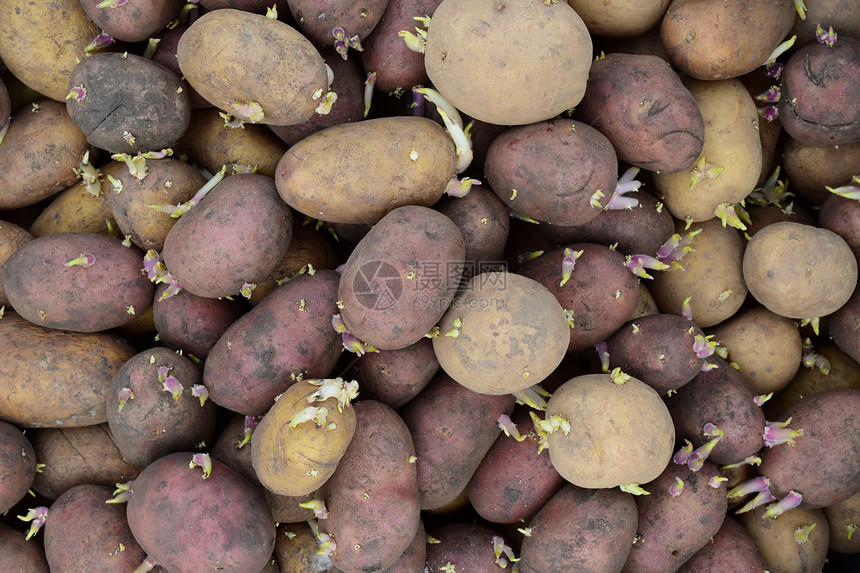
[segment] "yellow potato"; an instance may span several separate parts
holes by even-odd
[[[628,38],[640,35],[655,26],[662,18],[671,0],[623,0],[610,2],[606,0],[567,0],[568,4],[572,7],[583,20],[591,34],[611,38]]]

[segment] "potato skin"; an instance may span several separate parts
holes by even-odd
[[[19,248],[33,239],[33,236],[26,230],[12,223],[0,221],[0,266]],[[5,294],[2,284],[2,279],[0,279],[0,306],[9,305],[9,301]]]
[[[621,160],[651,171],[676,172],[691,167],[700,154],[704,141],[705,127],[702,115],[692,95],[666,61],[656,56],[612,53],[593,63],[589,76],[589,84],[582,102],[577,108],[578,117],[607,136]]]
[[[99,332],[131,322],[137,312],[141,312],[151,305],[154,287],[141,271],[143,255],[137,249],[124,247],[119,239],[111,236],[85,233],[63,233],[36,238],[16,251],[0,268],[4,289],[10,302],[18,314],[29,321],[45,327],[85,333]],[[90,266],[67,264],[85,255],[92,255],[94,259]]]
[[[525,125],[547,120],[577,105],[582,99],[592,58],[591,38],[583,21],[570,6],[561,2],[548,5],[539,0],[511,3],[482,0],[455,1],[447,0],[441,3],[433,14],[433,25],[428,29],[425,56],[425,68],[432,83],[457,109],[476,119],[499,125]]]
[[[313,218],[336,223],[353,223],[374,224],[394,208],[405,205],[431,206],[442,196],[448,183],[455,174],[455,147],[444,129],[434,121],[419,116],[399,116],[378,118],[347,124],[335,125],[312,134],[291,147],[278,162],[276,180],[278,191],[285,202],[298,211]],[[410,159],[413,150],[418,154],[415,160]]]
[[[0,474],[0,513],[4,513],[17,504],[26,494],[33,482],[36,472],[36,458],[35,451],[31,443],[21,431],[13,425],[6,422],[0,421]]]
[[[570,422],[571,430],[566,434],[561,431],[551,432],[548,439],[550,458],[557,471],[570,483],[585,488],[610,488],[631,483],[644,484],[659,476],[669,463],[673,453],[675,432],[671,416],[657,393],[651,387],[632,377],[620,385],[613,382],[608,374],[586,374],[570,379],[559,387],[548,401],[545,417],[549,420],[556,414]]]
[[[65,104],[40,98],[34,105],[19,109],[14,115],[4,139],[5,145],[0,146],[0,209],[14,209],[34,204],[61,191],[74,183],[78,179],[74,173],[87,149],[86,137],[68,113]]]
[[[135,352],[125,340],[108,333],[79,333],[45,328],[31,323],[7,310],[0,324],[0,345],[4,350],[4,360],[0,362],[0,418],[21,427],[67,427],[84,426],[106,422],[106,392],[115,373]]]
[[[260,15],[230,8],[209,11],[195,21],[180,38],[177,50],[178,62],[185,78],[204,98],[226,113],[236,115],[244,112],[233,107],[256,103],[260,105],[264,116],[257,123],[280,125],[289,125],[302,122],[312,117],[319,102],[312,97],[319,90],[326,91],[327,77],[323,60],[316,48],[296,30],[283,22]],[[241,119],[250,120],[251,114],[245,114]]]
[[[709,0],[673,0],[664,16],[661,27],[662,40],[671,60],[685,75],[704,80],[713,80],[737,77],[753,70],[764,62],[790,30],[795,18],[793,7],[789,0],[722,0],[714,3]]]
[[[133,493],[127,505],[128,525],[143,549],[167,570],[198,572],[217,570],[232,573],[243,573],[262,570],[269,563],[274,547],[276,530],[262,493],[229,467],[213,459],[211,474],[203,480],[201,467],[188,467],[193,456],[192,452],[176,452],[153,462],[135,480]]]
[[[122,6],[106,9],[99,7],[100,0],[83,0],[82,5],[88,16],[96,25],[117,40],[128,42],[142,41],[154,36],[164,28],[179,11],[182,5],[182,0],[148,0],[136,3],[131,6]]]
[[[418,342],[438,322],[449,306],[459,285],[465,251],[462,233],[448,217],[428,207],[409,205],[390,210],[362,239],[350,255],[342,271],[337,296],[343,303],[340,313],[347,330],[359,339],[381,350],[397,350]]]
[[[829,539],[829,530],[823,510],[798,508],[785,513],[776,520],[764,517],[766,506],[742,514],[739,518],[740,522],[754,540],[760,550],[769,571],[781,571],[803,573],[813,573],[821,571],[825,564]],[[813,524],[807,542],[798,543],[794,536],[796,529]]]
[[[511,128],[494,139],[487,152],[484,167],[485,177],[495,193],[509,208],[538,220],[554,225],[573,226],[585,224],[597,217],[612,195],[608,190],[614,189],[618,176],[615,150],[609,140],[598,130],[585,123],[563,119],[555,119],[545,122]]]
[[[678,569],[678,573],[721,573],[730,570],[740,573],[759,573],[768,568],[755,541],[738,521],[731,516],[726,516],[719,530],[713,537],[712,541],[704,546]]]
[[[499,569],[493,549],[494,543],[493,539],[498,536],[498,532],[485,525],[475,523],[453,522],[429,530],[428,534],[439,541],[439,543],[427,543],[425,568],[429,571],[440,571],[448,564],[453,565],[453,571],[467,571],[471,573],[496,573]]]
[[[234,322],[224,333],[210,350],[204,368],[204,382],[214,403],[246,415],[263,415],[275,402],[275,397],[285,391],[294,382],[294,377],[326,378],[341,354],[342,338],[331,326],[332,315],[336,314],[337,286],[340,276],[334,270],[321,270],[312,275],[302,275],[280,286],[252,310]]]
[[[530,527],[534,528],[534,536],[523,538],[520,566],[522,573],[549,573],[553,571],[620,571],[630,551],[631,540],[636,537],[638,519],[636,506],[632,495],[616,489],[585,489],[569,484],[555,494],[531,520]]]
[[[12,573],[51,573],[41,544],[33,543],[26,539],[24,532],[11,528],[4,524],[0,524],[0,552],[4,557],[4,565]]]
[[[857,492],[860,481],[860,427],[856,423],[856,417],[860,403],[860,389],[835,389],[811,394],[801,399],[780,417],[780,422],[791,418],[790,429],[803,429],[803,435],[797,437],[794,444],[779,444],[762,452],[762,463],[758,470],[771,480],[771,490],[778,500],[793,490],[803,495],[802,508],[820,508],[845,500]]]
[[[663,16],[671,0],[630,0],[619,2],[605,2],[601,0],[568,0],[568,4],[581,16],[591,34],[607,38],[630,38],[638,36],[651,29]]]
[[[49,508],[50,519],[46,520],[44,528],[45,552],[50,567],[56,571],[80,570],[95,573],[106,573],[131,570],[141,564],[146,554],[134,538],[129,528],[124,505],[105,503],[114,496],[112,487],[92,484],[82,484],[69,489],[60,496]],[[122,543],[124,550],[117,551]]]
[[[361,381],[361,399],[375,399],[397,410],[407,403],[425,387],[439,371],[439,364],[434,352],[431,339],[423,338],[417,342],[400,350],[382,351],[364,354],[355,367],[356,378]]]
[[[751,294],[764,306],[776,314],[789,318],[799,319],[820,317],[833,313],[849,300],[857,284],[858,264],[848,244],[840,237],[831,231],[824,229],[792,222],[780,222],[768,226],[755,234],[746,247],[743,257],[743,276]]]
[[[240,174],[227,177],[219,183],[190,211],[184,215],[172,226],[165,239],[162,254],[165,265],[185,289],[198,296],[214,298],[238,294],[244,283],[254,283],[264,280],[283,257],[289,246],[292,234],[292,216],[288,207],[278,198],[274,183],[271,178],[255,174]]]
[[[331,557],[335,566],[346,573],[384,570],[393,565],[412,542],[418,529],[420,514],[416,464],[409,459],[415,455],[411,434],[405,423],[393,409],[377,401],[365,400],[355,404],[355,432],[334,473],[324,486],[324,500],[329,513],[327,518],[319,522],[320,531],[333,536],[338,545]]]
[[[41,496],[54,501],[67,490],[81,484],[93,484],[113,487],[118,483],[123,483],[134,480],[143,468],[135,466],[126,461],[112,439],[108,423],[89,426],[65,428],[48,428],[36,429],[29,432],[39,463],[46,463],[41,473],[37,473],[33,483],[33,490]]]

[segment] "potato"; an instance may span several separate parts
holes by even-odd
[[[450,522],[435,528],[431,528],[428,533],[439,543],[427,543],[425,568],[430,571],[443,571],[447,568],[454,571],[467,571],[471,573],[496,573],[500,567],[499,563],[500,557],[495,557],[494,550],[496,537],[505,542],[494,529],[481,524],[460,522]]]
[[[343,52],[343,59],[348,59],[349,48],[361,49],[351,45],[356,42],[361,46],[361,41],[375,28],[388,4],[388,0],[372,0],[359,5],[348,1],[328,0],[323,1],[305,0],[290,0],[288,4],[290,11],[304,36],[318,45],[331,45],[336,28],[340,27],[343,31],[345,45],[341,48]],[[352,36],[358,36],[357,40],[353,40]]]
[[[412,544],[420,524],[420,512],[416,464],[412,458],[415,454],[410,432],[405,423],[393,409],[377,401],[364,400],[355,404],[355,432],[334,473],[323,488],[323,499],[329,516],[319,521],[320,532],[333,536],[338,547],[331,555],[333,565],[346,573],[360,573],[366,571],[383,571],[394,564],[402,553]]]
[[[854,536],[860,521],[860,490],[856,494],[842,501],[823,508],[830,530],[829,541],[829,548],[840,553],[853,555],[860,552],[860,538]]]
[[[108,333],[81,333],[55,330],[36,325],[7,310],[0,322],[0,345],[4,350],[4,359],[0,364],[0,419],[24,427],[72,427],[99,424],[107,421],[105,407],[107,391],[114,374],[135,352],[125,340]]]
[[[178,13],[182,5],[181,0],[149,0],[129,6],[119,0],[114,0],[105,6],[98,0],[83,0],[82,5],[90,19],[105,32],[117,40],[128,42],[136,42],[149,39],[165,28]]]
[[[850,248],[842,238],[828,230],[791,222],[783,222],[770,225],[757,233],[747,245],[743,257],[743,276],[751,294],[764,306],[776,314],[795,319],[819,317],[833,313],[849,300],[857,283],[857,262]]]
[[[169,285],[162,284],[157,287],[152,307],[153,323],[161,342],[170,349],[183,351],[200,359],[205,359],[212,348],[231,325],[243,315],[245,308],[239,300],[234,300],[199,297],[183,290],[172,296],[161,299]]]
[[[15,114],[4,139],[5,145],[0,146],[0,209],[14,209],[34,204],[61,191],[74,183],[78,177],[74,173],[87,149],[86,137],[67,112],[64,104],[48,100],[41,99],[31,107],[19,109]]]
[[[281,522],[278,526],[274,555],[281,573],[337,573],[329,555],[321,552],[320,542],[308,523],[304,521],[295,523]]]
[[[457,226],[464,238],[465,254],[464,276],[469,277],[479,274],[481,267],[502,259],[504,246],[509,232],[510,220],[507,207],[491,190],[483,187],[473,187],[465,197],[457,197],[445,196],[432,207],[450,218]]]
[[[738,370],[750,385],[755,395],[763,395],[781,390],[792,380],[800,367],[802,356],[802,342],[796,322],[777,315],[762,307],[757,306],[740,312],[726,321],[707,331],[718,344],[727,348],[729,356],[728,361],[737,364]]]
[[[197,19],[180,38],[177,51],[178,62],[185,78],[202,96],[223,111],[245,121],[277,125],[289,125],[302,122],[312,117],[328,84],[324,62],[315,47],[296,30],[283,22],[228,7],[210,12]]]
[[[412,205],[395,208],[383,217],[356,246],[344,265],[338,289],[338,299],[342,301],[340,313],[346,328],[356,338],[380,350],[398,350],[414,344],[426,335],[447,310],[459,286],[465,249],[462,235],[454,222],[444,215],[427,207]]]
[[[860,142],[846,144],[835,146],[815,147],[804,144],[788,136],[783,146],[782,163],[785,169],[786,177],[790,180],[792,189],[799,195],[819,206],[832,195],[825,187],[836,188],[849,183],[853,175],[860,173]]]
[[[196,458],[191,452],[178,452],[159,459],[148,466],[135,480],[132,494],[127,504],[127,512],[129,527],[142,548],[165,569],[180,571],[219,571],[241,573],[263,570],[271,558],[275,543],[276,530],[262,493],[233,470],[216,460]],[[195,463],[203,463],[206,468],[202,470]]]
[[[828,329],[833,342],[844,352],[848,354],[856,361],[860,358],[860,345],[858,345],[858,337],[860,337],[860,305],[860,290],[856,289],[851,297],[842,307],[831,315],[828,320]]]
[[[162,251],[166,234],[177,220],[161,209],[169,209],[190,200],[200,188],[206,184],[206,179],[192,166],[170,157],[146,161],[147,173],[143,179],[139,179],[131,174],[127,166],[123,166],[114,177],[121,183],[121,191],[109,193],[112,213],[122,234],[130,236],[130,241],[145,251],[150,249]]]
[[[0,421],[0,459],[2,463],[0,471],[0,513],[5,513],[23,499],[32,484],[35,477],[37,468],[35,451],[30,441],[18,428],[6,422]]]
[[[114,376],[107,396],[107,416],[113,439],[125,459],[141,468],[169,453],[192,450],[200,443],[211,442],[215,436],[216,407],[198,395],[206,388],[201,385],[202,373],[189,359],[165,348],[155,347],[137,354],[126,362]],[[172,387],[170,377],[178,385]]]
[[[825,563],[829,538],[829,532],[824,512],[819,509],[797,509],[787,512],[776,519],[764,518],[765,507],[761,507],[740,516],[739,521],[755,541],[759,548],[769,571],[781,571],[787,573],[812,573],[821,571]],[[802,540],[805,536],[807,541],[799,542],[798,537]]]
[[[175,21],[171,21],[169,27],[165,27],[152,37],[158,40],[157,48],[152,55],[152,60],[166,67],[179,77],[183,85],[183,92],[187,90],[192,110],[203,108],[212,108],[213,104],[209,102],[204,98],[185,80],[176,57],[179,39],[189,27],[190,23],[176,23],[182,19],[178,16]],[[249,10],[259,13],[265,13],[265,11]]]
[[[795,16],[792,4],[789,0],[724,0],[720,2],[712,2],[708,0],[673,0],[663,19],[661,31],[663,43],[672,61],[684,74],[703,80],[718,80],[740,76],[762,65],[790,30]]]
[[[617,179],[617,163],[612,145],[604,135],[587,124],[572,120],[561,119],[531,125],[511,128],[495,139],[488,149],[484,167],[487,180],[495,193],[509,208],[529,217],[555,225],[570,226],[583,225],[597,217],[612,195]]]
[[[115,177],[120,170],[126,166],[123,162],[112,160],[98,167],[102,177],[99,182],[99,194],[92,194],[86,181],[78,181],[54,197],[28,228],[34,237],[66,232],[107,234],[110,227],[116,228],[116,221],[110,206],[110,195],[116,191],[107,176]]]
[[[711,327],[734,315],[744,302],[747,292],[742,265],[744,242],[734,228],[724,228],[716,218],[701,223],[693,224],[688,231],[684,231],[685,226],[681,221],[676,221],[676,232],[684,236],[699,231],[690,244],[693,250],[685,255],[679,262],[684,269],[661,271],[654,273],[654,283],[648,287],[662,313],[682,315],[685,299],[690,298],[689,304],[693,322],[703,328]]]
[[[256,173],[274,178],[277,164],[288,147],[265,125],[246,124],[239,128],[228,127],[217,109],[195,109],[192,113],[190,122],[184,136],[177,144],[177,149],[188,154],[190,160],[212,173],[217,173],[223,166],[227,166],[228,172],[239,173],[247,169],[256,169]]]
[[[284,201],[299,212],[314,218],[329,222],[374,224],[395,207],[407,205],[431,206],[442,196],[455,171],[455,147],[444,129],[430,119],[408,116],[379,118],[329,127],[306,137],[288,150],[278,163],[276,181],[278,190]]]
[[[33,239],[32,235],[24,229],[12,223],[0,221],[0,266],[18,249]],[[2,284],[2,279],[0,279],[0,306],[8,305],[9,301],[5,294]]]
[[[4,524],[0,524],[0,551],[4,556],[4,566],[8,571],[16,573],[49,573],[50,569],[41,544],[30,542],[22,531],[15,530]]]
[[[715,356],[707,358],[708,364],[715,364],[715,368],[704,370],[666,401],[673,418],[678,437],[690,440],[696,449],[710,441],[711,437],[705,435],[705,425],[711,423],[724,433],[711,451],[708,459],[718,464],[738,463],[758,452],[763,446],[763,432],[765,428],[765,417],[761,409],[755,404],[753,392],[744,378],[726,362]]]
[[[627,38],[637,36],[646,32],[661,20],[671,0],[632,0],[624,2],[610,3],[597,0],[568,0],[568,4],[581,16],[591,34],[603,37],[614,38]]]
[[[511,2],[480,0],[454,1],[442,1],[433,14],[432,25],[427,29],[425,65],[430,81],[457,109],[477,119],[498,125],[524,125],[545,121],[577,105],[583,97],[592,57],[592,43],[585,24],[572,8],[563,2],[547,4],[538,0]]]
[[[332,317],[336,312],[338,275],[335,271],[323,270],[311,275],[303,275],[282,285],[252,310],[234,322],[223,334],[209,352],[204,368],[204,381],[212,401],[233,411],[248,415],[262,415],[272,407],[277,396],[302,377],[315,379],[328,377],[342,350],[342,338],[332,327]]]
[[[816,42],[805,45],[795,52],[787,61],[781,79],[781,91],[778,106],[780,120],[786,132],[793,138],[807,145],[821,147],[852,143],[860,140],[860,106],[857,102],[860,95],[860,40],[842,35],[832,47]]]
[[[80,484],[93,484],[112,487],[119,483],[125,483],[135,479],[142,469],[126,461],[112,439],[108,423],[81,427],[36,429],[29,432],[39,463],[45,464],[41,472],[37,473],[33,483],[33,491],[50,500],[55,500],[67,490]]]
[[[418,486],[422,511],[436,509],[455,501],[462,492],[466,503],[465,489],[483,457],[501,432],[497,423],[499,416],[512,413],[515,399],[509,395],[494,396],[476,393],[459,384],[444,373],[440,373],[423,391],[400,410],[400,414],[411,432],[417,460]]]
[[[678,573],[719,573],[730,570],[740,573],[760,573],[768,568],[755,541],[739,523],[732,516],[726,516],[719,530],[713,537],[710,543],[706,544],[678,569]]]
[[[780,499],[791,491],[796,491],[803,496],[803,507],[810,508],[824,507],[844,500],[857,493],[860,482],[860,428],[855,422],[860,400],[860,389],[834,389],[811,394],[798,401],[779,418],[780,423],[790,419],[789,430],[803,430],[786,443],[779,443],[761,453],[762,461],[759,472],[770,479],[773,495]]]
[[[130,322],[136,312],[145,310],[151,303],[154,287],[142,272],[142,254],[136,249],[124,247],[118,239],[111,236],[82,233],[63,233],[36,238],[16,251],[0,268],[0,275],[6,295],[18,314],[32,323],[47,327],[85,333],[102,331]]]
[[[69,76],[76,64],[76,60],[85,56],[84,48],[100,33],[100,28],[89,20],[79,0],[70,0],[25,2],[14,0],[4,0],[0,5],[0,58],[14,75],[29,87],[47,97],[60,102],[64,101],[69,91]]]
[[[860,8],[851,0],[821,0],[806,6],[803,18],[796,18],[790,34],[797,35],[796,45],[801,46],[816,41],[816,28],[821,25],[826,30],[830,26],[838,27],[845,36],[860,37]]]
[[[439,364],[433,349],[432,341],[426,337],[400,350],[384,350],[364,354],[355,366],[355,375],[361,382],[361,395],[363,399],[375,399],[395,409],[399,409],[422,391],[439,370]]]
[[[518,272],[524,276],[536,280],[553,294],[565,312],[569,327],[569,339],[568,352],[578,352],[605,340],[630,317],[638,301],[639,293],[637,279],[625,266],[625,259],[621,254],[601,245],[574,243],[547,253],[522,267]],[[575,259],[571,270],[567,275],[565,260]]]
[[[618,368],[644,382],[661,394],[678,389],[692,380],[700,371],[705,362],[701,355],[707,352],[707,344],[704,333],[697,325],[680,316],[659,313],[636,318],[629,321],[620,328],[607,340],[610,368]]]
[[[69,489],[50,505],[44,528],[44,539],[46,557],[52,570],[57,571],[83,570],[95,573],[105,573],[131,570],[141,564],[147,555],[132,535],[126,516],[126,509],[123,505],[105,503],[114,496],[112,487],[92,484],[82,484]]]
[[[642,538],[633,545],[622,571],[640,573],[674,571],[708,543],[718,531],[726,515],[727,505],[726,487],[720,484],[715,488],[710,485],[710,480],[721,475],[717,466],[706,461],[701,469],[694,471],[683,465],[671,463],[659,477],[642,487],[651,495],[640,495],[635,498],[638,514],[638,527],[636,533]],[[678,479],[683,485],[678,494]]]
[[[428,83],[423,54],[411,50],[398,33],[403,30],[411,31],[421,24],[413,19],[416,15],[431,16],[442,0],[390,0],[378,24],[362,43],[364,50],[361,56],[364,70],[377,73],[375,87],[379,92],[388,93],[400,88],[407,89]]]
[[[190,211],[181,217],[170,229],[165,239],[161,256],[168,270],[185,289],[198,296],[214,298],[238,294],[245,284],[252,285],[265,279],[283,257],[289,247],[292,231],[292,216],[288,207],[279,200],[273,180],[265,176],[253,174],[237,174],[223,179]]]
[[[356,396],[357,384],[339,379],[298,381],[287,389],[258,424],[253,434],[251,448],[253,466],[260,481],[267,489],[280,495],[295,496],[305,495],[318,489],[332,476],[352,439],[356,428],[356,414],[348,402]]]
[[[589,84],[582,102],[577,108],[577,117],[605,134],[617,152],[619,159],[651,171],[662,172],[677,172],[691,167],[701,153],[705,136],[704,120],[695,99],[666,61],[656,56],[628,54],[610,54],[594,63],[589,76]]]
[[[565,482],[551,464],[548,455],[541,455],[538,436],[531,430],[533,423],[529,415],[530,408],[517,408],[509,419],[518,430],[523,439],[513,435],[500,435],[484,456],[467,487],[469,502],[479,515],[488,521],[501,524],[527,522],[545,505]]]
[[[860,258],[860,219],[860,202],[833,194],[824,201],[819,212],[818,225],[837,234],[844,239],[851,249],[856,259]]]
[[[560,386],[548,401],[545,419],[552,421],[554,415],[570,423],[570,430],[562,429],[549,432],[548,447],[553,466],[568,482],[583,488],[607,488],[634,483],[644,484],[659,476],[667,466],[673,454],[675,431],[669,412],[654,389],[633,377],[615,383],[609,374],[588,374],[572,378]]]
[[[81,93],[76,93],[67,99],[68,113],[85,134],[91,145],[117,153],[135,154],[170,147],[183,135],[189,123],[191,110],[189,97],[177,75],[163,66],[140,56],[116,53],[100,53],[83,59],[72,71],[69,81],[70,92],[81,87]]]
[[[786,221],[808,225],[816,225],[816,221],[810,213],[805,207],[796,205],[790,208],[786,207],[779,207],[774,204],[769,204],[764,206],[750,205],[746,208],[750,219],[749,223],[744,224],[748,227],[745,233],[751,237],[767,226],[773,223]]]
[[[521,573],[548,573],[552,571],[620,571],[630,551],[632,539],[636,537],[638,519],[633,495],[614,489],[584,489],[568,484],[552,497],[529,523],[534,533],[523,539],[519,564]]]

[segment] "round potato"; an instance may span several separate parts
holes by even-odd
[[[372,225],[394,208],[405,205],[432,206],[444,193],[447,185],[454,175],[456,158],[454,145],[443,128],[433,121],[422,117],[406,116],[380,118],[329,127],[310,135],[293,146],[282,156],[277,168],[276,181],[278,190],[284,201],[298,211],[313,218],[336,223],[359,223]]]
[[[586,488],[609,488],[633,483],[644,484],[658,477],[671,461],[675,440],[675,430],[669,411],[655,390],[639,380],[623,374],[619,376],[607,374],[587,374],[573,378],[560,386],[552,395],[546,407],[546,418],[551,424],[555,416],[561,427],[548,435],[548,448],[553,465],[562,476],[574,485]]]
[[[178,62],[185,78],[202,96],[223,111],[245,121],[277,125],[289,125],[302,122],[312,117],[328,84],[325,65],[317,49],[295,29],[281,21],[264,16],[230,8],[210,11],[195,21],[181,37],[177,49]]]
[[[608,2],[604,0],[568,0],[568,4],[581,16],[591,34],[609,38],[628,38],[640,35],[650,29],[659,22],[664,15],[671,0],[629,0],[617,2]]]
[[[425,55],[425,67],[431,82],[457,109],[479,120],[500,125],[524,125],[547,120],[577,105],[583,97],[592,59],[592,42],[586,26],[574,10],[566,3],[537,0],[445,0],[437,8],[427,32]]]
[[[477,275],[469,280],[440,321],[440,335],[433,339],[435,353],[443,370],[460,384],[478,393],[500,395],[520,391],[542,381],[562,362],[570,340],[570,328],[561,305],[551,292],[535,280],[519,275],[502,272],[491,272]]]
[[[119,0],[112,0],[107,4],[99,0],[83,0],[82,5],[90,19],[105,32],[117,40],[128,42],[134,42],[146,40],[154,36],[167,26],[178,13],[182,5],[182,0],[148,0],[135,2],[130,5]]]
[[[776,314],[797,319],[822,317],[836,311],[849,300],[857,284],[858,272],[857,262],[850,248],[842,238],[828,230],[791,222],[782,222],[770,225],[755,234],[747,246],[743,258],[743,275],[750,292],[764,306]]]

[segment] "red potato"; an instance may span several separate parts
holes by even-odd
[[[507,566],[506,554],[496,558],[494,551],[497,537],[504,544],[504,540],[494,530],[484,525],[459,522],[453,522],[432,529],[427,533],[439,542],[427,544],[425,570],[434,571],[467,571],[471,573],[498,573],[502,562]]]
[[[4,524],[0,524],[0,552],[3,556],[3,564],[4,572],[13,573],[50,573],[49,565],[45,556],[43,547],[39,544],[26,539],[25,533],[11,528]]]
[[[33,239],[32,235],[24,229],[12,223],[0,221],[0,266],[11,256],[13,252]],[[8,305],[9,301],[5,294],[2,284],[2,279],[0,279],[0,306]]]
[[[130,5],[116,0],[109,4],[105,5],[99,0],[83,0],[82,5],[90,19],[106,33],[118,40],[129,42],[134,42],[146,40],[161,31],[178,13],[182,5],[182,0],[148,0]]]
[[[148,466],[135,480],[132,494],[127,505],[128,523],[134,536],[145,551],[167,570],[193,573],[217,570],[227,573],[245,573],[260,571],[268,564],[274,548],[276,531],[268,506],[261,492],[230,468],[216,460],[196,458],[191,452],[178,452],[159,459]],[[196,462],[208,466],[209,461],[212,467],[197,467]]]
[[[710,542],[706,544],[678,569],[678,573],[723,573],[730,570],[740,573],[760,573],[768,568],[755,541],[747,532],[734,518],[727,516],[719,529]]]
[[[373,399],[382,402],[395,409],[402,407],[423,390],[439,370],[439,363],[433,350],[432,341],[426,337],[401,350],[384,350],[363,355],[356,365],[356,378],[361,381],[361,399]]]
[[[36,458],[35,451],[31,443],[20,430],[11,424],[0,420],[0,513],[5,513],[22,499],[30,488],[36,475]]]

